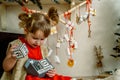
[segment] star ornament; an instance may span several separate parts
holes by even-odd
[[[58,33],[57,32],[56,26],[53,26],[51,29],[51,35]]]

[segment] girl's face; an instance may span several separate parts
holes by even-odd
[[[45,36],[44,38],[44,33],[40,30],[38,30],[38,32],[37,30],[35,34],[31,33],[30,32],[26,33],[26,39],[29,45],[34,48],[39,46],[44,42]]]

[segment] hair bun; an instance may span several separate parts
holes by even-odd
[[[56,8],[55,7],[51,7],[50,9],[49,7],[48,14],[49,18],[53,21],[56,22],[54,25],[58,24],[59,20],[59,16]]]
[[[48,12],[48,15],[49,17],[53,15],[54,14],[55,15],[56,14],[57,16],[58,13],[56,8],[55,7],[51,7]]]
[[[24,21],[28,20],[29,17],[28,14],[24,13],[20,13],[22,14],[19,14],[18,18],[22,21]]]

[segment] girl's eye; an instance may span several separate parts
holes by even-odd
[[[33,37],[34,40],[39,40],[39,38],[37,38]]]
[[[43,40],[45,39],[41,39],[39,40]]]
[[[41,39],[33,37],[33,39],[38,40],[43,40],[45,39]]]
[[[32,38],[37,40],[39,38],[34,38],[34,37]]]

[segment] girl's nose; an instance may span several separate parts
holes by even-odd
[[[40,45],[40,41],[38,40],[34,42],[36,43],[35,44],[39,46]]]

